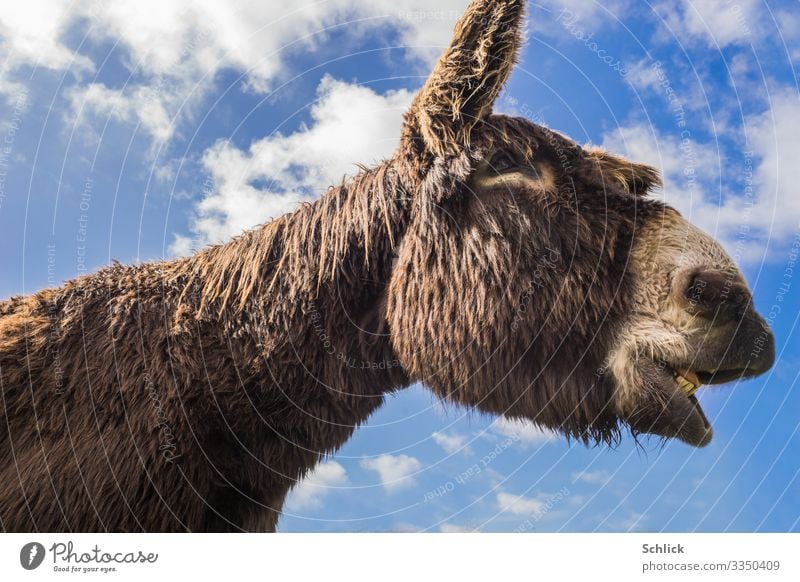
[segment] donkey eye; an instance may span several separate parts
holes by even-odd
[[[491,170],[498,175],[515,171],[518,167],[517,161],[507,152],[500,152],[492,157],[490,164]]]

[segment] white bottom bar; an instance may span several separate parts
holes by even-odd
[[[178,580],[191,575],[191,582],[209,580],[271,579],[340,581],[413,580],[577,580],[581,577],[599,581],[656,580],[800,580],[800,538],[795,534],[385,534],[177,535],[106,534],[42,535],[0,534],[0,576],[4,580]],[[35,569],[27,570],[22,563],[30,565],[41,562]]]

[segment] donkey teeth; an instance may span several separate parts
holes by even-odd
[[[678,375],[676,379],[681,390],[688,396],[693,396],[698,391],[699,387],[688,380],[682,376]]]
[[[676,380],[680,388],[690,397],[694,395],[702,384],[698,376],[695,372],[684,370],[679,370],[676,376]]]

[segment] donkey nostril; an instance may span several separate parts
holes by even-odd
[[[713,270],[688,270],[680,274],[674,281],[675,288],[674,292],[679,293],[680,300],[690,312],[703,315],[714,319],[718,324],[736,318],[744,318],[750,309],[751,297],[749,290],[736,277],[725,271]]]
[[[726,281],[723,274],[715,271],[698,271],[696,272],[684,275],[683,280],[684,286],[684,297],[690,306],[706,309],[715,308],[726,301],[731,290],[729,285],[726,286]]]

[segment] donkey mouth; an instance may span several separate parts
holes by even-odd
[[[758,369],[749,367],[713,370],[692,370],[687,368],[673,367],[662,361],[660,367],[670,373],[676,389],[670,391],[673,395],[667,401],[662,414],[664,418],[654,421],[652,430],[645,431],[664,436],[673,436],[693,446],[703,447],[709,444],[713,437],[713,429],[698,400],[697,393],[704,386],[724,384],[745,378],[756,376],[762,372]]]
[[[660,381],[654,379],[656,386],[660,386],[662,396],[650,401],[650,405],[640,406],[637,411],[629,420],[636,430],[668,438],[676,438],[694,447],[704,447],[710,443],[713,437],[713,429],[698,400],[697,393],[714,374],[680,367],[673,367],[662,361],[655,366],[667,374],[659,373]]]
[[[714,374],[705,372],[679,368],[674,368],[672,372],[673,378],[680,391],[688,400],[691,406],[689,410],[690,414],[679,426],[675,427],[678,431],[677,436],[686,443],[698,447],[703,447],[709,444],[713,437],[713,429],[699,402],[696,394],[704,384],[708,384],[706,380],[713,378]]]

